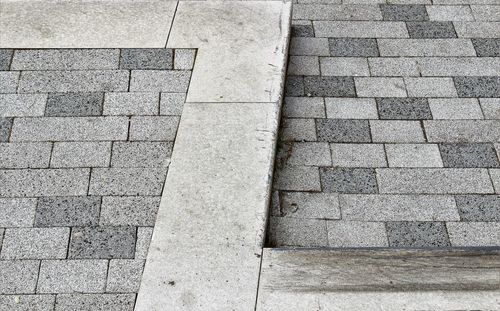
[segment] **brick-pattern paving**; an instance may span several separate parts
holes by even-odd
[[[0,50],[0,310],[133,310],[152,231],[190,78],[196,51],[188,49],[94,49],[50,50]]]
[[[299,0],[293,7],[292,35],[280,140],[275,175],[268,240],[270,246],[341,247],[423,247],[500,246],[500,1],[492,0]]]

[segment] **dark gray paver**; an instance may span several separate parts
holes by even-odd
[[[404,119],[413,120],[428,119],[432,119],[432,116],[430,108],[426,98],[378,98],[377,100],[379,115],[380,119]]]
[[[102,115],[103,105],[103,100],[104,96],[103,93],[49,93],[45,111],[45,116],[97,116]]]
[[[304,91],[307,96],[313,96],[336,97],[355,97],[355,92],[354,79],[351,77],[336,77],[314,76],[304,76]]]
[[[285,95],[288,96],[303,96],[304,94],[304,80],[303,76],[288,76],[286,80],[285,91]]]
[[[463,167],[467,168],[480,167],[492,168],[499,167],[499,162],[493,143],[460,143],[458,144],[440,144],[439,147],[443,161],[444,167]]]
[[[329,44],[330,54],[333,56],[358,57],[363,57],[378,56],[379,54],[377,43],[376,39],[364,38],[329,38]]]
[[[90,311],[88,310],[97,311],[133,311],[135,302],[135,294],[61,294],[57,296],[57,300],[55,308],[55,311]]]
[[[467,76],[463,76],[459,77],[455,77],[453,78],[455,86],[457,90],[459,97],[500,97],[500,76],[496,77]]]
[[[348,143],[371,142],[369,123],[367,120],[352,120],[330,119],[319,119],[316,121],[318,138],[319,141],[334,142],[344,142]]]
[[[291,28],[291,36],[294,37],[314,37],[314,31],[312,25],[292,25]]]
[[[457,36],[452,22],[407,22],[407,27],[409,32],[410,38],[418,39],[431,38],[429,39],[448,38],[456,38]]]
[[[123,69],[172,69],[173,65],[173,50],[169,49],[122,49],[120,57],[120,68]]]
[[[133,227],[106,227],[76,227],[72,229],[69,249],[68,258],[76,259],[97,258],[101,259],[120,258],[133,258],[135,249],[136,237],[136,229]]]
[[[462,221],[485,222],[491,221],[492,222],[500,222],[500,195],[462,195],[458,196],[455,196],[455,198],[459,213]]]
[[[13,50],[9,49],[0,49],[0,71],[2,71],[9,70],[11,61],[12,60]]]
[[[380,7],[383,16],[383,20],[392,21],[428,21],[429,19],[425,6],[425,5],[416,4],[414,5],[410,4],[398,5],[386,5],[382,4]]]
[[[84,196],[80,197],[44,197],[40,198],[36,209],[35,224],[36,227],[69,226],[67,227],[80,226],[94,226],[98,224],[101,201],[101,197],[95,197]]]
[[[477,54],[477,56],[482,57],[500,57],[500,38],[474,38],[473,37],[472,42]]]
[[[390,247],[441,247],[450,246],[449,240],[444,223],[440,222],[390,222],[386,223],[389,242]]]
[[[364,168],[320,168],[320,174],[321,182],[323,191],[327,192],[350,193],[377,193],[378,191],[376,178],[374,169]]]
[[[6,118],[0,117],[0,142],[7,142],[9,139],[13,122],[13,118]]]

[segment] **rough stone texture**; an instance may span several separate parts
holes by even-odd
[[[1,259],[63,259],[66,257],[69,232],[69,228],[8,228],[5,233],[2,249],[0,256]]]
[[[61,294],[57,296],[56,311],[67,311],[65,310],[82,311],[92,310],[99,311],[133,311],[135,302],[135,294]]]
[[[456,201],[461,220],[474,222],[491,221],[500,222],[500,195],[461,195],[459,196],[455,196]]]
[[[443,247],[450,246],[450,244],[444,223],[438,222],[387,222],[387,230],[389,241],[389,245],[395,247]]]
[[[37,282],[40,262],[37,260],[0,260],[0,294],[34,294]]]
[[[128,260],[115,259],[111,260],[110,259],[106,290],[108,292],[127,293],[134,293],[138,291],[140,284],[142,272],[144,265],[144,260]]]
[[[38,227],[58,227],[62,226],[66,227],[83,226],[94,226],[98,224],[100,205],[101,207],[101,197],[83,197],[46,197],[40,198],[36,209],[35,226]]]
[[[103,93],[50,93],[47,102],[45,110],[45,116],[98,116],[102,114]]]
[[[76,259],[91,258],[133,258],[135,245],[136,231],[133,227],[76,227],[72,231],[68,257]]]
[[[161,70],[172,69],[173,65],[173,51],[170,49],[122,49],[120,56],[120,69],[154,69]]]

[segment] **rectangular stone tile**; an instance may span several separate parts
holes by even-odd
[[[47,99],[47,94],[0,94],[0,117],[14,117],[37,116],[43,116]]]
[[[281,141],[316,141],[316,128],[314,119],[291,119],[285,118],[282,122],[282,128]]]
[[[55,227],[64,226],[68,227],[81,226],[96,226],[99,221],[99,216],[101,204],[101,197],[80,196],[82,197],[45,197],[39,198],[38,204],[36,210],[35,227]]]
[[[94,168],[92,172],[89,189],[89,195],[160,195],[166,175],[166,171],[155,168]],[[112,179],[113,183],[109,183]]]
[[[98,311],[133,311],[135,302],[136,294],[59,294],[57,297],[57,303],[55,309],[57,311],[64,311],[68,310],[79,311],[85,311],[89,310]]]
[[[408,38],[409,36],[404,22],[380,21],[313,21],[316,37],[346,37],[369,38]]]
[[[193,69],[195,61],[196,54],[196,50],[194,49],[175,49],[174,52],[174,69],[183,70],[189,70]]]
[[[0,71],[0,93],[16,93],[18,87],[18,83],[20,74],[20,72],[16,71]]]
[[[432,113],[433,119],[483,119],[483,114],[480,107],[477,99],[473,98],[455,98],[451,99],[445,98],[435,98],[437,99],[429,98],[429,105]]]
[[[483,98],[479,99],[481,106],[485,119],[500,119],[500,98]]]
[[[12,49],[0,49],[0,71],[8,71],[10,67],[11,59],[12,59],[13,51]]]
[[[106,280],[107,268],[108,263],[107,260],[43,260],[40,267],[40,273],[38,281],[37,292],[42,293],[72,293],[76,292],[81,293],[97,293],[104,292]]]
[[[167,168],[170,162],[170,157],[172,152],[173,144],[164,142],[115,142],[113,146],[111,162],[111,167],[123,167],[127,168],[136,167],[154,167],[160,169]]]
[[[435,144],[386,144],[385,148],[386,150],[389,167],[443,167],[443,163],[441,157],[438,146]]]
[[[39,311],[53,311],[55,303],[55,295],[0,295],[0,306],[5,307],[5,310],[26,311],[36,310]]]
[[[302,76],[287,76],[285,80],[285,96],[304,96],[304,77]]]
[[[16,50],[13,57],[10,70],[82,70],[105,69],[118,69],[118,64],[120,51],[117,49],[30,49],[26,50]]]
[[[500,223],[494,222],[450,222],[446,224],[450,237],[451,245],[456,247],[467,246],[474,246],[478,247],[485,246],[500,246]]]
[[[470,39],[377,39],[380,53],[381,56],[412,56],[423,57],[446,56],[476,56],[476,52]]]
[[[331,160],[330,151],[328,143],[324,142],[296,142],[287,146],[289,147],[283,149],[286,153],[286,163],[290,165],[319,166],[331,166]]]
[[[293,7],[292,19],[315,20],[381,20],[382,18],[379,7],[375,5],[365,5],[361,6],[351,5],[334,5],[330,4],[326,5],[318,4],[295,4]]]
[[[34,294],[35,292],[39,269],[39,261],[31,260],[0,260],[0,294]]]
[[[455,5],[461,5],[480,4],[495,4],[497,0],[433,0],[433,3],[436,5],[444,4]]]
[[[72,167],[108,167],[110,163],[111,153],[111,142],[55,142],[52,152],[51,167],[69,168]]]
[[[341,216],[338,201],[338,195],[333,193],[322,193],[300,192],[281,192],[279,201],[279,211],[275,216],[298,218],[327,219],[340,219]]]
[[[405,85],[403,78],[377,78],[369,77],[371,78],[356,77],[354,79],[356,87],[356,92],[359,97],[406,97],[407,95]]]
[[[480,167],[491,168],[495,168],[500,166],[494,145],[491,143],[445,143],[439,145],[440,150],[443,161],[445,167],[455,167],[476,168]]]
[[[369,76],[370,74],[367,60],[364,58],[338,57],[333,58],[320,58],[321,74],[324,76]]]
[[[123,293],[136,293],[139,289],[143,269],[145,260],[121,260],[117,259],[115,260],[110,260],[109,269],[106,286],[106,292],[110,293],[114,292]]]
[[[419,59],[419,63],[421,66],[421,70],[422,76],[497,76],[500,71],[500,58],[492,58],[488,57],[476,58],[444,57],[446,58],[427,58]]]
[[[288,118],[326,118],[324,99],[319,97],[285,97],[282,111],[283,117]]]
[[[390,21],[425,21],[429,20],[426,9],[424,5],[417,4],[397,5],[390,4],[386,5],[381,3],[380,7],[383,16],[383,20]]]
[[[130,89],[131,92],[187,92],[191,75],[191,71],[183,70],[131,70]]]
[[[289,50],[290,55],[305,55],[326,56],[330,56],[329,45],[327,38],[309,38],[300,37],[296,38],[291,38]]]
[[[153,232],[153,227],[138,227],[137,230],[137,238],[136,243],[135,254],[134,258],[137,259],[146,259],[151,239]]]
[[[428,247],[432,248],[439,247],[445,247],[450,246],[448,235],[446,229],[445,224],[441,222],[412,222],[390,222],[386,223],[389,242],[390,247],[420,247],[418,248]]]
[[[62,259],[66,258],[70,228],[7,228],[5,232],[1,255],[1,259]]]
[[[289,165],[281,167],[279,166],[276,168],[275,175],[273,182],[273,188],[277,190],[304,191],[321,191],[321,186],[320,182],[319,171],[317,167],[307,166],[287,166]]]
[[[181,116],[183,108],[186,97],[186,93],[160,93],[160,115],[174,115]]]
[[[150,69],[165,70],[173,68],[173,49],[122,49],[120,56],[120,69]]]
[[[453,22],[457,34],[459,38],[500,38],[500,23],[496,22]]]
[[[457,205],[460,216],[460,221],[475,222],[500,222],[500,195],[461,195],[459,196],[455,196],[455,200]]]
[[[333,119],[378,119],[378,113],[376,103],[373,98],[325,98],[325,104],[327,117]]]
[[[14,169],[27,168],[44,168],[48,167],[52,147],[52,143],[0,143],[0,168],[10,168]]]
[[[477,56],[482,57],[500,57],[500,39],[496,39],[494,38],[490,39],[486,38],[473,38],[472,41],[473,44],[477,54]]]
[[[368,60],[370,71],[372,76],[389,76],[393,77],[406,76],[420,76],[420,68],[418,63],[416,59],[411,58],[395,57],[379,57],[375,58],[369,58]]]
[[[349,143],[369,142],[371,141],[369,124],[367,120],[354,120],[332,119],[318,119],[316,123],[317,129],[318,141]]]
[[[130,124],[130,135],[129,140],[158,141],[174,141],[175,139],[180,118],[175,116],[160,116],[156,117],[142,116],[131,117]]]
[[[410,121],[388,120],[370,120],[371,135],[373,142],[400,143],[423,142],[425,141],[424,135],[419,121]]]
[[[129,72],[125,70],[78,70],[74,71],[23,71],[20,78],[19,87],[19,93],[65,92],[96,92],[119,91],[127,91],[129,79]]]
[[[456,221],[460,220],[456,204],[452,196],[422,195],[372,195],[344,194],[340,196],[340,203],[343,220],[366,221]]]
[[[430,142],[457,142],[457,143],[465,141],[472,143],[473,142],[500,142],[500,120],[438,120],[434,121],[430,120],[423,122],[428,140]]]
[[[89,181],[90,169],[25,169],[23,170],[0,170],[0,183],[3,185],[0,188],[0,197],[50,196],[69,196],[86,195]]]
[[[268,238],[269,244],[274,247],[289,246],[316,247],[324,247],[328,245],[327,231],[326,226],[326,220],[318,219],[308,219],[284,217],[270,217],[269,222],[269,233]]]
[[[50,118],[16,118],[13,127],[11,137],[11,141],[91,141],[114,140],[127,140],[128,125],[129,121],[127,117],[79,117],[75,118],[69,117],[52,117]]]
[[[34,222],[35,214],[35,210],[37,203],[37,199],[33,198],[0,198],[0,227],[6,228],[13,227],[32,227]]]
[[[409,97],[457,97],[457,91],[455,88],[452,78],[419,78],[405,77],[405,82]]]
[[[63,116],[73,117],[80,116],[101,116],[103,109],[103,93],[95,92],[93,93],[50,93],[48,97],[45,112],[45,116],[54,116],[52,117]]]
[[[349,57],[362,57],[379,56],[379,53],[377,45],[377,40],[369,38],[344,38],[328,38],[330,53],[332,56]]]
[[[476,21],[486,21],[499,22],[500,20],[500,7],[497,3],[497,5],[472,5],[470,6],[472,11],[472,13]]]
[[[154,226],[157,212],[160,202],[161,197],[156,196],[154,197],[109,197],[107,196],[102,198],[102,204],[99,222],[101,226]]]
[[[310,21],[306,21],[307,24],[301,25],[303,24],[297,24],[297,21],[292,21],[291,30],[291,37],[314,37],[314,31],[312,25]]]
[[[466,5],[427,5],[426,8],[430,21],[473,21],[474,19],[470,6]]]
[[[428,39],[451,38],[458,38],[456,33],[452,22],[440,22],[434,21],[432,22],[407,22],[406,25],[407,25],[410,38],[417,39],[423,39],[428,38]]]
[[[304,92],[309,96],[334,97],[355,97],[355,87],[354,82],[352,77],[344,77],[312,76],[306,76],[304,79]]]
[[[319,75],[320,73],[319,61],[317,56],[290,56],[288,60],[287,75]]]
[[[409,120],[432,119],[431,111],[428,104],[427,99],[423,98],[377,98],[378,110],[380,119],[393,120]]]
[[[415,169],[404,169],[391,168],[387,169],[377,169],[377,177],[380,193],[423,194],[446,194],[493,193],[493,189],[486,169],[465,169],[459,168],[437,169],[427,169],[423,168]]]
[[[370,168],[343,168],[336,167],[332,168],[320,168],[320,174],[322,189],[325,192],[350,193],[378,193],[377,180],[376,182],[375,170]]]
[[[500,75],[495,77],[455,77],[453,78],[459,97],[500,97]]]
[[[387,165],[383,144],[330,144],[331,149],[332,161],[333,166],[344,167],[386,167]]]
[[[0,142],[5,142],[9,141],[10,133],[11,135],[11,130],[13,122],[13,118],[6,118],[0,117]]]
[[[493,183],[493,186],[495,190],[495,193],[500,194],[500,169],[489,169],[490,176]]]
[[[136,228],[131,226],[117,227],[106,227],[100,226],[98,227],[76,227],[72,229],[69,247],[68,258],[75,259],[86,259],[90,258],[94,259],[99,258],[103,259],[118,258],[133,258],[135,249],[136,232]]]
[[[344,248],[357,247],[387,247],[388,245],[384,223],[380,222],[367,222],[345,221],[327,221],[328,241],[328,247],[340,247]]]

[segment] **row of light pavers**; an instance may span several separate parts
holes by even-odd
[[[321,1],[300,1],[294,5],[292,33],[286,90],[276,168],[268,240],[269,246],[342,247],[427,247],[500,246],[500,13],[499,3],[484,1],[478,6],[472,1],[440,1],[454,5],[431,5],[430,1],[422,0],[412,4],[372,4],[341,1],[327,4]]]
[[[194,61],[196,51],[191,49],[94,49],[50,50],[0,50],[0,113],[1,117],[0,156],[0,306],[44,310],[108,309],[133,310],[168,167]]]

